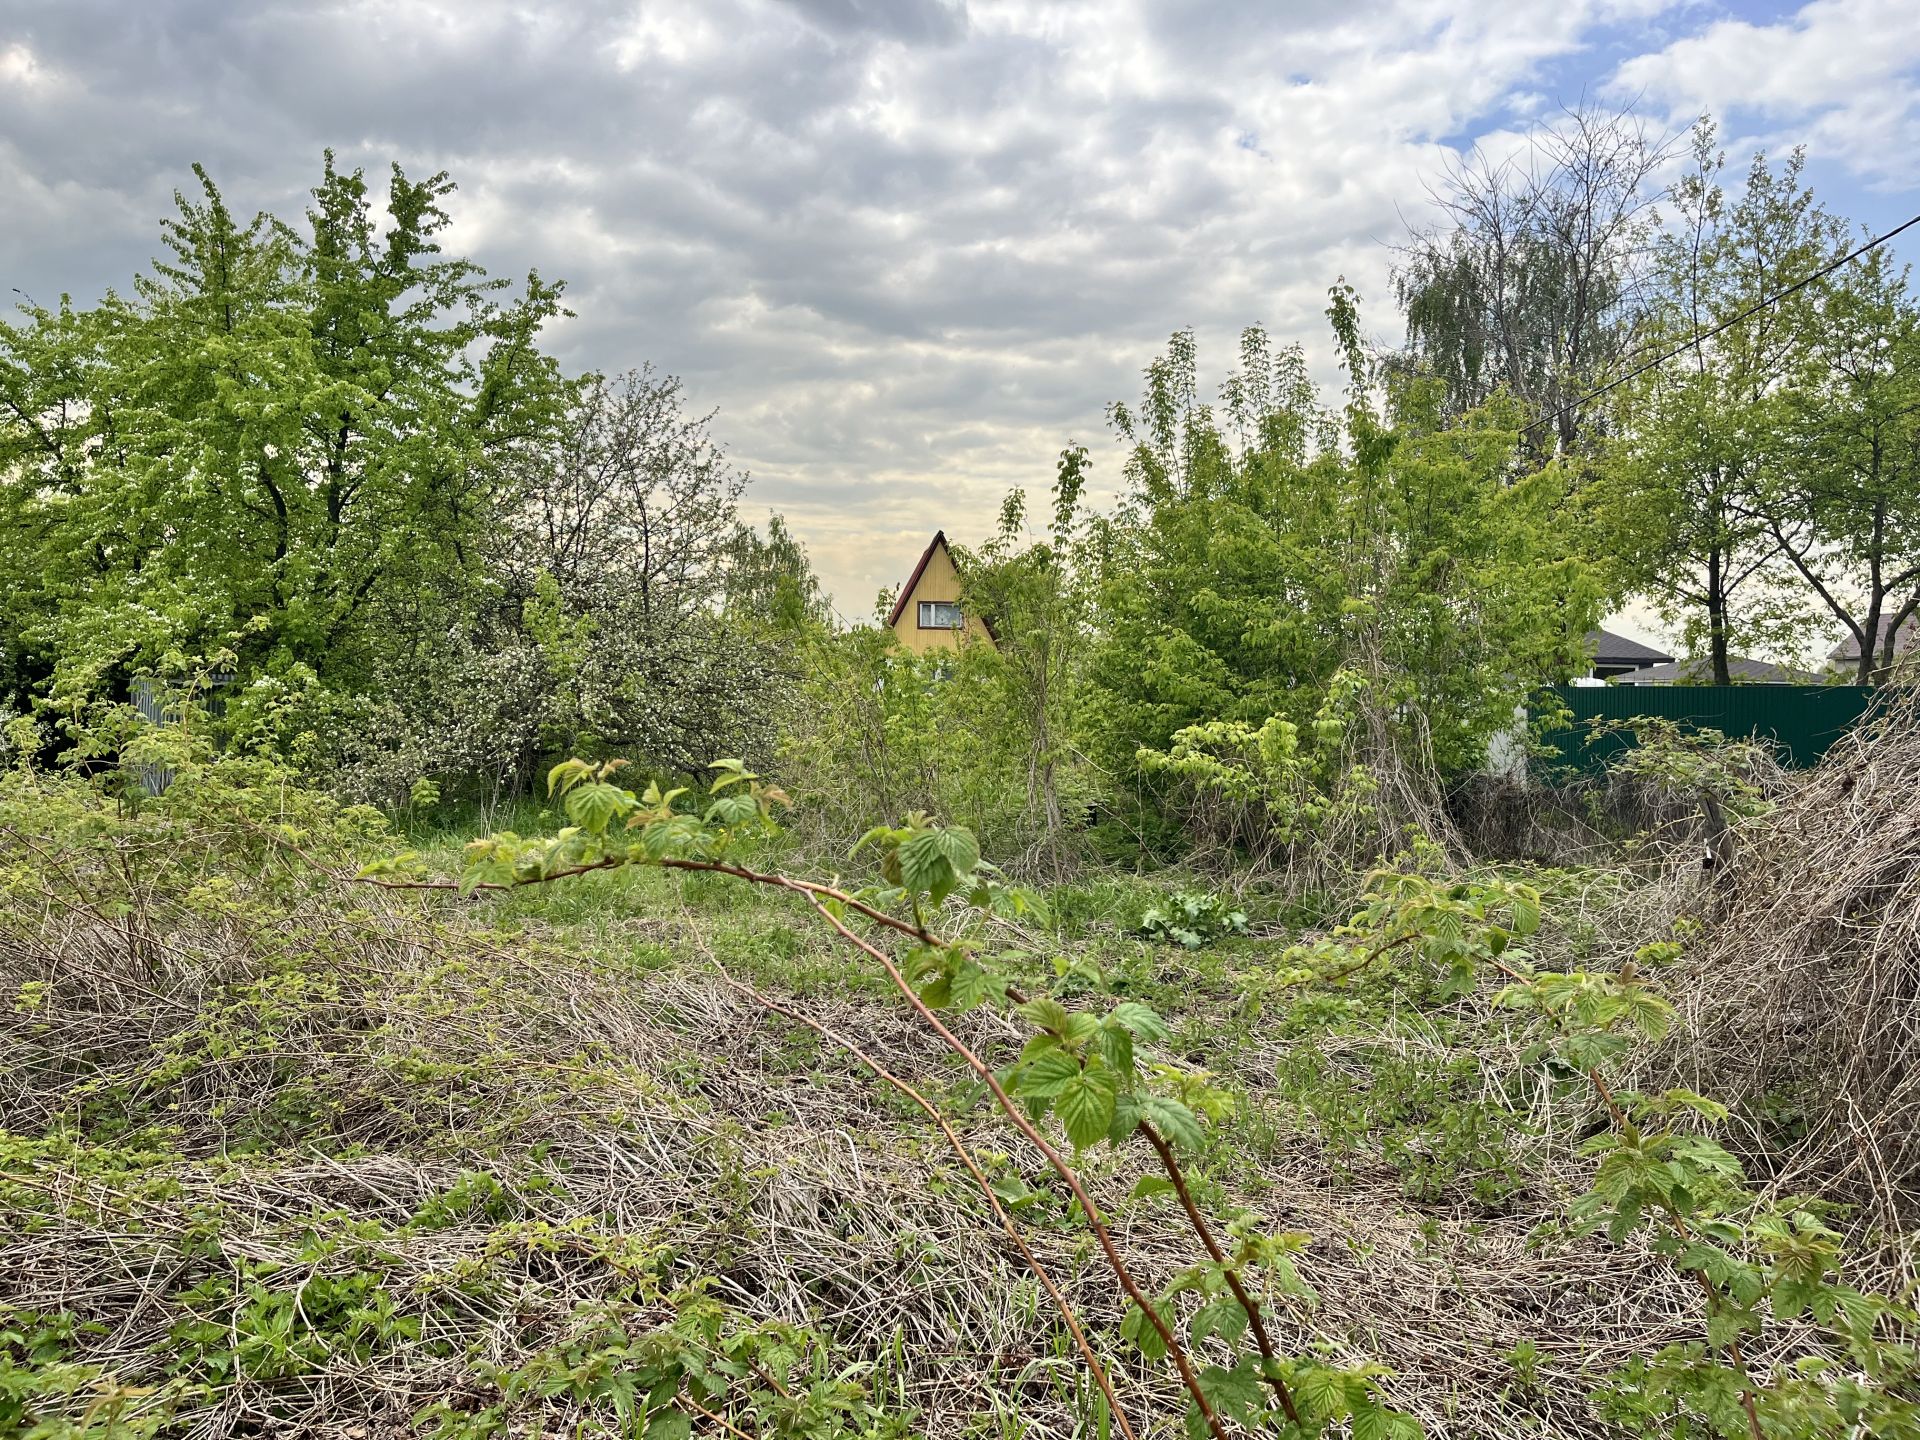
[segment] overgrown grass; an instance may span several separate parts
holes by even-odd
[[[923,1116],[831,1042],[754,1003],[743,982],[852,1038],[950,1112],[1095,1336],[1117,1336],[1123,1311],[1069,1197],[864,964],[787,898],[711,876],[626,868],[488,896],[385,894],[323,875],[403,842],[324,804],[232,773],[131,814],[75,782],[14,774],[0,790],[0,969],[9,1064],[0,1083],[0,1221],[14,1238],[0,1264],[0,1431],[52,1436],[333,1432],[354,1420],[452,1438],[547,1432],[665,1436],[732,1425],[754,1435],[1107,1436],[1112,1426],[1067,1335]],[[1145,1000],[1173,1022],[1168,1054],[1211,1071],[1236,1106],[1191,1174],[1201,1203],[1251,1206],[1274,1226],[1314,1236],[1298,1263],[1312,1297],[1267,1298],[1289,1351],[1389,1367],[1388,1395],[1438,1436],[1594,1436],[1617,1433],[1589,1399],[1624,1365],[1699,1323],[1687,1282],[1653,1255],[1563,1233],[1564,1201],[1585,1183],[1579,1131],[1517,1020],[1476,993],[1448,996],[1417,966],[1315,980],[1288,951],[1321,917],[1242,893],[1251,933],[1192,949],[1140,938],[1141,913],[1187,879],[1092,876],[1051,892],[1049,912],[1004,935],[1033,982]],[[1162,1284],[1185,1263],[1184,1232],[1166,1197],[1130,1196],[1140,1144],[1085,1159],[1086,1179],[1147,1279]],[[1544,943],[1563,959],[1617,957],[1625,938],[1592,921],[1628,882],[1590,869],[1533,876],[1575,919]],[[1103,1339],[1100,1356],[1134,1413],[1171,1435],[1182,1407],[1164,1370]],[[968,1043],[1005,1064],[1019,1037],[988,1013],[959,1019]],[[415,820],[406,840],[449,867],[466,837],[457,824]]]

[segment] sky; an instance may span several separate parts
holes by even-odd
[[[573,313],[548,338],[569,368],[615,370],[648,363],[677,376],[751,480],[747,515],[786,514],[846,617],[866,617],[880,589],[900,582],[937,526],[962,542],[984,539],[1009,488],[1043,492],[1067,442],[1092,448],[1096,499],[1117,485],[1121,455],[1103,420],[1176,328],[1195,328],[1204,376],[1223,378],[1245,324],[1304,343],[1324,381],[1335,378],[1324,315],[1327,288],[1342,275],[1360,288],[1368,331],[1391,343],[1393,244],[1431,217],[1430,185],[1476,144],[1497,153],[1564,104],[1632,102],[1649,123],[1678,130],[1709,109],[1734,155],[1806,146],[1812,187],[1834,209],[1879,232],[1920,210],[1920,5],[1911,0],[1820,0],[1801,6],[1655,0],[1087,0],[565,0],[0,0],[0,286],[44,302],[122,288],[158,249],[158,223],[197,160],[209,168],[235,210],[297,215],[329,145],[344,166],[452,173],[450,245],[498,275],[564,277]],[[1920,229],[1895,246],[1920,260]]]

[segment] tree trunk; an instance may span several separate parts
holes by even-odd
[[[1723,555],[1716,549],[1709,555],[1708,568],[1707,603],[1709,624],[1709,651],[1714,684],[1723,686],[1732,684],[1729,665],[1727,600],[1723,582]]]
[[[1868,612],[1863,621],[1861,642],[1856,667],[1855,684],[1867,687],[1875,682],[1884,666],[1881,656],[1883,648],[1890,652],[1893,636],[1889,632],[1884,648],[1881,642],[1882,598],[1876,593],[1872,598]]]

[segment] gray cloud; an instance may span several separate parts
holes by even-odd
[[[1119,457],[1101,444],[1104,403],[1134,393],[1139,372],[1173,327],[1195,325],[1216,375],[1245,322],[1305,341],[1330,379],[1322,315],[1327,284],[1344,272],[1371,298],[1370,322],[1387,330],[1387,240],[1454,138],[1496,128],[1524,109],[1547,68],[1575,63],[1592,38],[1673,8],[1667,1],[1313,0],[1305,5],[1167,0],[668,0],[513,3],[509,0],[67,0],[59,5],[0,0],[0,285],[87,297],[126,281],[157,247],[157,221],[196,160],[207,163],[237,208],[297,212],[329,144],[349,163],[454,173],[455,242],[496,272],[566,276],[575,313],[553,336],[570,365],[618,368],[648,360],[681,376],[756,480],[750,506],[787,511],[849,613],[907,566],[935,526],[977,539],[1009,485],[1045,486],[1068,438],[1095,443],[1098,479],[1113,480]]]

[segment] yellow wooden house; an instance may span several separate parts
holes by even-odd
[[[961,603],[961,579],[943,530],[934,535],[900,592],[887,621],[902,646],[917,653],[940,649],[955,649],[964,641],[978,641],[994,647],[995,639],[991,625],[981,619],[964,615]]]

